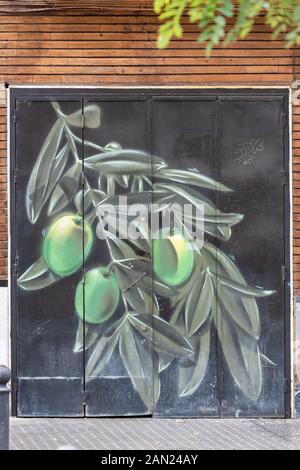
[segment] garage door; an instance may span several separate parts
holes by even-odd
[[[10,189],[11,231],[11,291],[14,412],[20,416],[117,416],[138,415],[203,417],[208,416],[289,416],[289,343],[289,202],[288,165],[288,94],[282,90],[125,90],[27,89],[11,89],[11,170]]]

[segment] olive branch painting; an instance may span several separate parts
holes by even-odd
[[[34,225],[45,210],[50,223],[41,236],[41,257],[18,278],[18,286],[27,291],[43,289],[81,270],[95,249],[105,250],[111,260],[108,264],[86,269],[74,293],[74,310],[79,319],[73,352],[87,351],[86,382],[99,377],[114,354],[119,354],[133,386],[148,409],[154,409],[160,395],[160,373],[176,361],[178,369],[177,393],[180,398],[190,396],[196,392],[204,379],[209,363],[212,329],[216,331],[223,355],[233,380],[246,397],[254,402],[259,399],[262,386],[262,361],[274,365],[271,360],[261,354],[259,346],[260,320],[257,298],[271,295],[273,291],[249,285],[234,261],[215,245],[214,240],[229,241],[233,227],[243,219],[243,215],[235,213],[222,213],[203,192],[213,195],[215,191],[232,192],[230,188],[195,170],[173,169],[161,158],[136,149],[123,149],[122,143],[110,142],[102,146],[84,139],[85,154],[82,160],[82,109],[66,116],[57,102],[51,102],[57,118],[49,132],[35,161],[27,186],[25,205],[29,221]],[[126,195],[129,204],[158,202],[162,216],[168,215],[172,202],[181,207],[185,204],[203,208],[204,242],[195,249],[191,249],[188,231],[197,221],[191,216],[189,227],[182,218],[182,212],[175,215],[184,232],[171,232],[168,237],[152,239],[145,236],[151,222],[147,219],[139,220],[135,226],[141,237],[124,238],[116,226],[117,235],[104,226],[98,210],[101,205],[110,204],[117,208],[118,194]],[[98,105],[90,104],[84,108],[84,127],[97,130],[101,125],[101,110]],[[164,302],[168,302],[170,314],[166,317],[161,306]]]

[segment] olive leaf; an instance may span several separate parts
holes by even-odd
[[[135,311],[148,311],[151,309],[153,313],[159,315],[159,307],[155,293],[147,285],[146,289],[140,282],[148,273],[151,268],[147,259],[136,256],[134,251],[123,240],[117,239],[116,240],[112,239],[112,243],[110,244],[110,248],[115,259],[114,268],[120,278],[120,282],[123,289],[123,293],[126,299]],[[130,256],[130,258],[124,259],[125,256]]]
[[[135,255],[135,257],[118,260],[117,259],[115,264],[120,265],[121,265],[134,271],[134,273],[143,273],[147,274],[151,267],[150,263],[148,258],[143,257]]]
[[[58,212],[65,208],[74,198],[77,191],[81,176],[82,170],[81,163],[78,162],[71,166],[69,169],[60,180],[56,186],[52,194],[49,202],[48,211],[48,216],[53,215]]]
[[[49,270],[43,258],[41,257],[24,272],[18,279],[18,286],[27,291],[36,290],[44,288],[56,282],[60,278]]]
[[[219,274],[218,273],[217,280],[218,282],[224,286],[229,288],[231,291],[244,297],[263,297],[271,295],[275,293],[277,291],[271,290],[266,290],[259,287],[244,285],[237,282],[235,282]]]
[[[98,186],[99,190],[104,191],[102,192],[107,193],[107,175],[104,175],[101,171],[98,177]]]
[[[135,287],[126,290],[123,294],[127,301],[131,306],[134,311],[148,311],[152,310],[152,314],[159,315],[159,308],[158,304],[157,299],[154,293],[149,293],[140,287],[134,286]]]
[[[238,386],[247,397],[253,401],[257,400],[261,391],[262,380],[260,356],[257,340],[250,336],[244,334],[236,328],[225,312],[218,314],[217,309],[214,314],[214,321],[224,356],[230,372]]]
[[[73,348],[73,352],[76,353],[81,352],[90,348],[96,342],[99,337],[99,333],[98,329],[95,328],[87,323],[83,324],[84,323],[80,320],[79,319],[78,325],[75,343]]]
[[[211,266],[212,271],[217,267],[218,273],[215,272],[216,280],[221,275],[241,285],[248,286],[244,278],[233,261],[220,250],[214,246],[205,241],[203,249],[204,253],[206,252],[215,259],[215,267]],[[235,308],[229,312],[237,317],[242,313],[243,317],[240,321],[240,325],[244,324],[246,327],[245,318],[248,317],[247,321],[251,327],[252,334],[257,337],[260,332],[260,322],[259,313],[256,301],[253,297],[241,296],[240,301],[243,307],[242,311],[238,312],[236,309],[236,302],[235,304]],[[225,302],[228,304],[229,300],[229,296],[226,296]],[[230,311],[231,307],[229,307]]]
[[[130,313],[129,319],[132,324],[142,336],[152,343],[155,351],[159,353],[161,352],[176,357],[185,357],[190,355],[193,351],[192,346],[188,339],[167,322],[159,317],[145,313]]]
[[[270,359],[266,356],[264,354],[260,353],[260,356],[261,360],[265,365],[266,366],[276,367],[278,365],[275,363]]]
[[[132,259],[136,256],[135,252],[126,241],[119,238],[115,236],[109,232],[105,231],[105,235],[109,238],[109,243],[113,258],[116,260],[123,259]]]
[[[115,194],[115,180],[113,176],[109,175],[107,175],[107,187],[106,191],[109,196],[114,196]]]
[[[145,175],[142,175],[142,177],[143,181],[147,183],[152,189],[153,186],[152,179],[149,179],[151,178]],[[152,178],[152,175],[151,176]]]
[[[125,292],[131,288],[136,289],[138,285],[143,287],[145,289],[150,293],[152,289],[146,285],[146,286],[140,282],[147,276],[147,271],[143,272],[137,272],[124,264],[115,262],[114,266],[114,270],[118,275],[121,279],[122,285]],[[148,271],[148,266],[146,268]]]
[[[99,106],[95,104],[91,104],[84,107],[84,123],[85,127],[94,129],[100,127],[101,121],[101,110]],[[62,114],[65,122],[69,125],[81,128],[82,124],[83,114],[81,109],[71,114],[67,115]]]
[[[227,241],[230,239],[231,235],[231,228],[227,226],[223,225],[218,225],[217,227],[217,231],[215,236],[222,239],[222,240]]]
[[[184,184],[192,185],[213,190],[227,192],[231,192],[232,190],[223,184],[194,170],[186,170],[170,169],[162,168],[157,171],[154,175],[155,177],[169,180],[178,182]]]
[[[211,330],[209,328],[199,336],[194,337],[193,345],[195,352],[192,358],[188,362],[188,364],[179,364],[178,392],[180,397],[189,396],[193,394],[199,387],[204,379],[208,364],[210,352]]]
[[[178,295],[171,298],[171,303],[173,311],[172,315],[169,321],[170,324],[177,327],[179,319],[181,319],[181,314],[185,312],[185,306],[188,299],[192,290],[196,291],[198,288],[197,294],[200,295],[201,287],[204,281],[204,277],[202,275],[203,272],[207,267],[204,262],[203,255],[196,251],[194,253],[194,269],[189,280],[178,290]],[[184,320],[185,327],[186,331],[186,322]]]
[[[109,361],[114,351],[119,339],[121,329],[124,323],[124,319],[122,318],[111,325],[105,330],[101,336],[88,360],[85,373],[87,382],[93,379],[93,377],[98,376]]]
[[[147,191],[132,193],[127,193],[122,196],[126,196],[126,205],[120,205],[120,195],[116,195],[114,196],[108,197],[101,203],[100,208],[103,212],[107,207],[114,206],[117,213],[121,215],[128,215],[128,209],[130,205],[141,204],[148,205],[154,202],[160,202],[165,199],[166,195],[168,196],[168,201],[170,200],[172,195],[168,195],[166,191],[156,191],[154,194],[151,190]]]
[[[256,321],[252,322],[252,315],[248,312],[240,298],[238,298],[233,295],[225,289],[221,287],[218,287],[217,292],[218,299],[223,313],[224,309],[230,317],[246,332],[251,335],[255,338],[258,338],[260,332],[259,325]]]
[[[213,298],[215,294],[213,285],[211,279],[210,273],[207,271],[202,273],[198,282],[196,281],[190,293],[187,298],[185,308],[185,323],[187,332],[192,335],[198,331],[207,320],[211,311],[212,304]]]
[[[150,373],[152,365],[152,357],[150,353],[149,346],[141,337],[139,337],[136,331],[129,322],[126,322],[121,330],[119,346],[120,355],[130,378],[135,389],[148,409],[152,410],[151,383],[151,375]]]
[[[131,187],[131,191],[132,193],[143,192],[144,188],[143,180],[141,176],[138,176],[134,175],[132,181]]]
[[[35,223],[39,216],[42,209],[63,171],[67,161],[68,155],[68,146],[66,146],[58,153],[60,143],[63,132],[63,124],[58,119],[51,129],[45,140],[32,170],[26,190],[25,199],[25,205],[28,218],[31,223]]]
[[[96,206],[102,201],[106,198],[107,195],[102,191],[97,189],[92,189],[89,187],[83,191],[83,189],[79,190],[75,196],[74,201],[75,206],[77,210],[81,215],[84,208],[84,212],[90,211],[91,206]]]
[[[100,171],[105,174],[114,175],[135,175],[147,173],[152,174],[152,168],[158,169],[166,166],[166,163],[161,159],[139,150],[127,150],[121,149],[100,153],[85,159],[85,168],[95,171]]]
[[[230,226],[234,225],[240,222],[243,218],[243,214],[233,213],[223,213],[215,207],[215,206],[209,199],[190,188],[184,188],[175,184],[158,184],[154,184],[153,188],[161,191],[165,189],[177,195],[175,202],[178,202],[182,204],[186,203],[186,201],[201,209],[201,213],[203,210],[203,220],[208,223],[221,225],[226,224]],[[192,219],[199,219],[199,215],[196,217],[193,213]]]
[[[205,222],[204,227],[204,232],[210,235],[223,241],[227,241],[230,239],[231,235],[231,231],[230,227],[222,225],[218,225],[210,223]]]
[[[152,379],[152,388],[150,383],[150,386],[152,390],[151,404],[150,409],[153,412],[160,397],[161,389],[161,383],[158,368],[155,368],[154,365],[157,362],[155,361],[153,362],[152,363],[152,368],[150,372],[150,379]]]
[[[121,216],[115,217],[111,210],[106,213],[103,218],[102,215],[98,215],[99,222],[97,226],[97,230],[100,236],[102,233],[104,228],[106,232],[110,232],[112,236],[116,236],[117,233],[120,239],[129,240],[131,244],[140,250],[144,252],[149,252],[149,239],[144,237],[141,231],[139,231],[137,226],[137,236],[132,237],[131,238],[130,234],[127,229],[128,220],[126,216]]]
[[[129,176],[127,175],[115,175],[114,178],[117,183],[122,187],[126,189],[128,188],[129,184]]]
[[[178,295],[178,291],[179,292],[177,288],[172,286],[169,286],[156,279],[151,276],[145,276],[141,281],[141,285],[145,288],[152,289],[159,296],[169,298]]]
[[[159,373],[163,371],[169,367],[173,361],[174,359],[174,357],[169,355],[170,354],[162,353],[163,352],[159,353],[159,358],[157,362],[157,366],[158,370]]]

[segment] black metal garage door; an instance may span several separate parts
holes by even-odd
[[[202,416],[286,416],[290,414],[289,319],[289,214],[288,155],[288,93],[282,90],[197,91],[192,90],[105,90],[11,89],[11,263],[12,351],[14,375],[14,412],[20,416],[104,416],[109,415]],[[172,228],[166,237],[166,219]]]

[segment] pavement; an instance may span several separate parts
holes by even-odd
[[[10,450],[54,450],[58,449],[103,450],[227,450],[300,450],[300,419],[283,420],[273,419],[167,419],[142,418],[11,418],[10,427]]]

